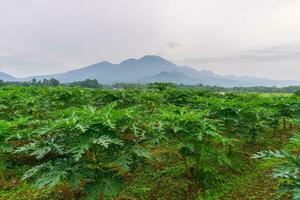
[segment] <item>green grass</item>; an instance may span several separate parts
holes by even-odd
[[[252,159],[251,157],[240,154],[239,156],[232,158],[233,165],[240,170],[224,173],[222,178],[224,181],[211,186],[207,189],[206,194],[199,197],[199,200],[268,200],[288,200],[292,198],[290,196],[281,194],[277,192],[278,188],[278,183],[272,179],[271,175],[272,171],[276,164],[276,161],[272,160],[260,160]],[[265,144],[260,144],[261,150],[272,149],[277,149],[286,148],[288,145],[288,138],[293,135],[294,131],[284,132],[279,130],[276,134],[282,137],[273,137],[271,132],[268,134],[266,138],[264,138]],[[252,150],[249,146],[247,150],[250,156],[258,150]]]
[[[6,187],[2,186],[0,192],[0,199],[3,200],[46,200],[44,199],[53,200],[57,200],[59,196],[58,195],[54,195],[53,191],[52,191],[48,189],[39,189],[35,188],[32,184],[24,183],[19,183],[21,184],[12,185],[8,187],[9,186]]]
[[[258,93],[259,96],[264,97],[277,97],[275,96],[289,97],[293,95],[292,93]]]

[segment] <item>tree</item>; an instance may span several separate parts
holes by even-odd
[[[299,96],[300,96],[300,89],[296,91],[295,90],[294,95]]]
[[[43,82],[41,84],[45,86],[57,86],[61,83],[59,81],[53,78],[49,79],[51,80],[43,79]]]
[[[77,86],[91,88],[102,88],[102,85],[98,83],[99,82],[95,79],[91,80],[92,79],[87,79],[83,81],[78,81],[68,84],[71,86]]]
[[[57,86],[61,83],[59,81],[53,78],[52,77],[49,81],[49,85],[52,86]]]
[[[0,86],[5,86],[5,82],[2,80],[0,80]]]
[[[36,78],[33,78],[31,82],[33,84],[31,85],[36,85],[37,83],[37,82]]]
[[[153,83],[149,84],[149,88],[153,90],[164,91],[168,89],[173,89],[177,87],[177,85],[173,83],[165,83],[155,82],[157,83]]]

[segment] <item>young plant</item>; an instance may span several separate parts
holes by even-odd
[[[210,175],[216,172],[216,165],[227,165],[231,163],[225,155],[223,151],[223,147],[230,144],[231,140],[221,135],[219,131],[218,122],[207,118],[207,111],[202,111],[202,112],[190,110],[186,108],[174,108],[172,109],[163,111],[164,128],[170,143],[171,143],[177,148],[183,159],[185,164],[185,172],[188,177],[195,176],[200,182],[204,183],[209,176]]]
[[[291,138],[290,143],[290,150],[263,151],[259,152],[252,157],[254,158],[271,159],[277,162],[277,166],[273,171],[273,178],[279,180],[280,180],[280,190],[277,192],[283,193],[292,192],[294,200],[300,200],[300,157],[297,152],[300,146],[300,134],[297,134]]]
[[[115,109],[115,105],[110,105],[98,110],[92,108],[76,109],[70,109],[63,112],[61,117],[57,120],[44,127],[39,128],[27,138],[23,138],[24,143],[16,149],[15,153],[34,157],[37,161],[34,166],[25,173],[22,179],[34,179],[36,184],[39,188],[47,186],[53,187],[60,183],[65,182],[69,183],[75,192],[82,187],[88,199],[97,199],[101,196],[106,197],[116,196],[122,187],[126,174],[144,165],[147,160],[152,159],[151,155],[147,149],[147,144],[151,138],[148,131],[147,126],[139,116],[134,109]]]

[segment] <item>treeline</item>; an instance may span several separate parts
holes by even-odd
[[[25,82],[17,81],[8,81],[6,82],[2,80],[0,80],[0,86],[58,86],[62,84],[57,80],[53,78],[49,79],[50,80],[46,79],[41,80],[37,81],[35,78],[30,81],[23,81]]]
[[[296,86],[280,87],[269,87],[261,86],[258,86],[254,87],[239,87],[227,88],[223,88],[224,91],[231,91],[243,93],[246,92],[250,92],[267,93],[294,93],[299,90],[300,90],[300,86]]]
[[[35,78],[30,81],[18,82],[5,82],[1,80],[0,81],[0,86],[55,86],[63,86],[76,87],[95,88],[101,88],[103,87],[96,79],[92,80],[91,79],[87,79],[83,81],[78,81],[70,83],[61,83],[56,79],[53,78],[49,79],[45,79],[37,81]]]
[[[38,80],[38,82],[35,78],[30,81],[18,82],[5,82],[0,79],[0,86],[63,86],[74,87],[95,88],[118,89],[145,89],[150,87],[154,84],[130,83],[123,83],[105,84],[101,84],[95,79],[87,79],[83,81],[77,81],[69,83],[61,83],[56,79],[52,78],[48,80],[49,79]],[[181,84],[177,85],[172,83],[159,83],[164,86],[168,85],[173,87],[182,88],[194,88],[216,92],[227,92],[250,93],[294,93],[300,96],[300,86],[276,87],[255,86],[251,87],[228,87],[212,86],[208,86],[200,84],[196,85],[185,85]]]

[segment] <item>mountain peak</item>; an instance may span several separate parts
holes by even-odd
[[[133,58],[129,58],[131,59],[127,59],[121,62],[120,65],[122,65],[133,64],[137,62],[137,60]]]
[[[132,58],[125,60],[119,64],[122,65],[163,65],[167,66],[172,65],[176,65],[159,56],[153,55],[147,55],[138,59]]]
[[[109,65],[113,64],[107,61],[103,61],[99,63],[96,64],[101,65]]]
[[[165,59],[159,56],[155,55],[146,55],[142,57],[138,60],[165,60]]]
[[[153,55],[147,55],[145,56],[144,56],[138,60],[140,62],[146,64],[153,64],[168,65],[176,65],[167,60],[159,56]]]
[[[159,56],[153,55],[146,55],[144,56],[138,60],[141,61],[165,61],[170,62],[165,59]]]

